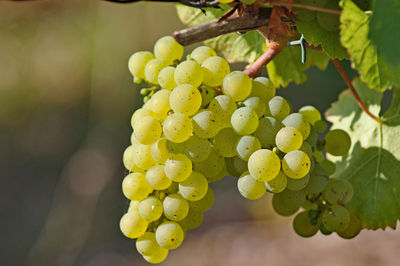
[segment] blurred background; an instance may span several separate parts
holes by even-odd
[[[122,152],[129,144],[131,131],[130,116],[141,104],[140,87],[134,85],[127,68],[127,60],[133,52],[146,49],[151,50],[156,39],[184,27],[177,18],[173,4],[145,3],[121,5],[99,1],[59,0],[26,2],[28,3],[0,1],[0,261],[0,265],[8,266],[21,265],[122,265],[147,265],[137,253],[133,241],[123,237],[119,230],[119,219],[129,206],[121,191],[121,181],[126,173],[121,162]],[[269,195],[253,202],[243,199],[238,192],[234,178],[227,177],[212,186],[217,194],[214,207],[206,213],[203,226],[190,232],[183,245],[169,255],[163,265],[399,265],[400,234],[392,230],[362,233],[354,240],[343,240],[334,235],[328,236],[317,235],[311,239],[299,238],[291,228],[291,218],[278,217],[272,210]],[[309,79],[306,84],[299,86],[293,85],[278,92],[292,102],[295,109],[306,104],[312,104],[325,111],[345,87],[336,70],[330,65],[324,73],[315,68],[308,70]],[[346,70],[354,75],[347,63]]]

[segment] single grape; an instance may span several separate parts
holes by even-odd
[[[136,122],[137,121],[144,117],[148,117],[149,116],[153,117],[157,119],[157,114],[150,110],[142,108],[140,108],[135,111],[131,118],[131,125],[133,129]]]
[[[160,72],[166,65],[165,61],[161,60],[156,58],[149,61],[146,65],[144,73],[145,73],[145,78],[147,82],[154,84],[159,84],[158,81],[158,76]]]
[[[317,19],[320,26],[324,29],[328,31],[335,31],[339,30],[340,21],[338,15],[325,13],[323,12],[317,12]],[[326,5],[322,6],[327,9],[336,10],[340,10],[339,5],[339,1],[327,1]]]
[[[148,222],[140,216],[138,212],[134,211],[127,213],[123,215],[120,221],[120,229],[123,234],[127,237],[132,239],[137,238],[144,234],[147,228],[148,224]]]
[[[188,116],[194,115],[199,109],[201,105],[202,99],[201,95],[198,89],[188,84],[183,84],[176,87],[172,92],[170,96],[170,104],[174,112],[178,113],[182,113]]]
[[[206,160],[210,153],[212,148],[211,149],[211,144],[207,139],[203,139],[193,135],[188,140],[184,142],[184,152],[187,157],[193,162],[200,162]]]
[[[211,183],[219,181],[226,176],[230,175],[229,174],[227,168],[225,164],[225,161],[223,161],[223,166],[221,170],[215,175],[210,176],[212,175],[205,176],[208,182]]]
[[[157,163],[153,158],[151,154],[151,145],[137,144],[136,143],[134,151],[133,156],[134,161],[137,166],[144,170],[147,170],[153,166],[157,164]]]
[[[214,148],[216,152],[220,155],[224,157],[233,157],[237,155],[236,150],[236,146],[239,140],[240,136],[236,134],[236,132],[231,128],[222,128],[217,134],[214,138],[213,141]]]
[[[201,199],[206,195],[208,188],[208,183],[206,178],[201,174],[197,172],[193,171],[187,179],[179,183],[179,194],[180,194],[186,199],[192,201],[196,201]]]
[[[148,197],[140,202],[139,205],[138,209],[140,216],[150,222],[154,221],[160,218],[163,213],[163,209],[161,201],[158,198],[154,197]]]
[[[178,143],[172,142],[169,140],[167,140],[166,143],[166,147],[169,152],[173,154],[184,153],[184,143]]]
[[[154,251],[151,255],[147,256],[143,256],[143,257],[147,262],[151,263],[156,264],[160,263],[165,260],[168,255],[168,250],[164,248],[162,248]]]
[[[250,97],[259,97],[266,103],[275,96],[276,92],[275,86],[274,85],[271,80],[265,77],[258,77],[252,80],[252,90],[249,96]]]
[[[198,172],[207,177],[210,176],[214,176],[218,174],[223,168],[225,164],[224,159],[224,158],[217,153],[213,148],[206,160],[199,162],[193,163],[194,171]]]
[[[160,250],[167,250],[165,249],[160,247],[157,242],[155,237],[155,233],[153,232],[146,232],[136,240],[136,248],[139,253],[144,256],[151,256],[156,253]]]
[[[202,110],[192,117],[193,129],[193,133],[197,136],[204,139],[213,137],[217,134],[221,127],[221,123],[220,122],[217,118],[215,113],[213,111],[209,110]]]
[[[192,59],[196,60],[199,64],[202,64],[207,58],[211,57],[216,56],[216,52],[211,48],[207,46],[199,46],[192,51],[191,55],[190,55]]]
[[[297,212],[301,205],[305,202],[306,196],[305,192],[303,191],[293,191],[286,189],[280,193],[274,194],[273,198],[272,199],[272,205],[274,210],[280,215],[285,216],[289,216]]]
[[[248,163],[248,168],[251,175],[257,180],[262,182],[266,182],[272,180],[279,174],[281,166],[280,160],[278,156],[273,152],[267,149],[261,149],[254,152],[250,157]]]
[[[142,51],[134,53],[129,59],[128,64],[128,66],[129,70],[133,76],[142,79],[146,78],[145,77],[145,67],[150,60],[154,59],[154,55],[150,52],[146,51]]]
[[[360,219],[355,213],[351,212],[350,213],[350,220],[349,225],[345,230],[337,232],[337,234],[341,237],[345,239],[349,239],[353,238],[359,234],[362,229],[362,224]]]
[[[131,172],[142,172],[143,170],[139,167],[135,163],[133,155],[135,150],[135,146],[133,145],[131,145],[125,149],[123,156],[123,163],[126,169],[130,171]]]
[[[321,218],[323,224],[326,229],[332,232],[336,232],[343,231],[349,226],[350,222],[350,215],[347,209],[346,208],[339,205],[332,205],[329,209],[324,211]]]
[[[353,193],[353,188],[351,184],[346,180],[343,179],[331,178],[328,184],[323,192],[323,196],[326,201],[332,204],[336,204],[343,205],[347,204],[352,199]]]
[[[313,156],[318,163],[320,163],[325,160],[324,156],[322,152],[322,151],[315,150],[313,153]]]
[[[197,201],[189,201],[189,205],[190,209],[192,209],[196,211],[200,211],[203,212],[208,210],[213,206],[215,198],[214,192],[212,188],[210,187],[209,187],[205,196],[201,199]]]
[[[248,174],[239,178],[237,183],[238,189],[241,195],[246,198],[249,199],[254,200],[259,198],[263,196],[266,192],[266,187],[264,183],[256,180],[254,177]]]
[[[236,151],[239,158],[245,161],[248,161],[250,156],[256,151],[262,148],[259,140],[256,137],[252,136],[241,136],[239,140],[236,147]]]
[[[319,231],[320,229],[320,232],[324,235],[328,235],[332,234],[332,232],[328,230],[324,227],[323,223],[321,223],[320,226]]]
[[[240,135],[248,135],[252,133],[257,129],[259,121],[258,118],[257,114],[252,108],[246,107],[242,107],[238,109],[232,114],[231,121],[231,123],[234,130]]]
[[[295,179],[288,177],[287,180],[287,188],[290,190],[295,191],[299,191],[303,189],[307,186],[310,179],[310,175],[308,173],[307,175],[299,179]]]
[[[333,161],[326,160],[322,160],[324,161],[320,162],[321,166],[326,170],[329,175],[333,175],[335,173],[336,167],[335,163],[331,162]]]
[[[128,211],[126,212],[137,211],[139,210],[139,205],[140,201],[136,200],[131,200],[129,206]]]
[[[171,36],[166,36],[161,38],[155,43],[154,48],[154,53],[155,57],[160,59],[164,61],[168,64],[172,64],[174,61],[179,60],[182,58],[184,50],[182,45],[181,45]]]
[[[231,176],[238,177],[244,172],[247,171],[247,162],[240,159],[239,157],[235,156],[236,157],[229,158],[225,158],[226,167],[228,172]]]
[[[197,88],[203,81],[204,73],[204,72],[200,65],[196,61],[192,60],[187,60],[189,61],[184,61],[179,64],[176,68],[175,70],[174,77],[176,84],[180,85],[183,84],[189,84]]]
[[[154,118],[150,116],[148,116],[140,119],[136,122],[134,128],[133,128],[136,139],[142,144],[146,144],[147,145],[152,144],[157,141],[160,137],[162,132],[162,129],[160,123]]]
[[[165,217],[173,221],[179,221],[185,218],[187,215],[189,211],[189,204],[186,199],[184,199],[181,195],[177,194],[171,194],[166,197],[163,202],[163,208]]]
[[[217,94],[216,90],[212,89],[214,88],[209,88],[205,86],[200,86],[199,89],[200,93],[202,98],[201,107],[206,108],[214,98]]]
[[[171,185],[172,181],[166,176],[165,172],[164,165],[156,165],[147,170],[146,175],[145,175],[147,183],[154,189],[157,190],[162,190],[166,189]]]
[[[162,121],[167,117],[168,113],[171,109],[170,103],[170,99],[171,91],[164,89],[160,89],[162,90],[157,91],[145,105],[146,108],[154,112],[159,120]]]
[[[298,113],[293,113],[289,115],[282,121],[282,124],[286,126],[287,127],[293,127],[299,130],[301,133],[303,137],[303,140],[307,139],[307,138],[310,134],[310,130],[311,130],[309,122],[304,118],[302,114]]]
[[[351,145],[351,139],[349,135],[343,130],[339,129],[335,129],[328,132],[325,137],[325,150],[329,153],[336,156],[342,156],[348,153],[349,150]]]
[[[161,87],[168,90],[172,91],[177,85],[174,78],[175,68],[176,67],[169,66],[164,68],[159,72],[158,78],[158,82]]]
[[[164,168],[166,176],[170,179],[176,182],[180,182],[186,180],[192,172],[192,163],[188,158],[188,157],[183,154],[173,154],[165,163],[165,168]]]
[[[167,139],[163,137],[159,139],[151,146],[151,154],[155,161],[162,164],[172,155],[169,151],[167,147]]]
[[[157,227],[155,234],[157,243],[162,247],[169,250],[174,249],[175,249],[181,245],[183,241],[184,237],[184,233],[182,227],[177,223],[168,221],[163,223]]]
[[[287,178],[283,171],[280,171],[278,175],[273,179],[269,181],[265,182],[265,184],[268,190],[269,191],[273,193],[279,193],[283,191],[286,188],[287,184]]]
[[[305,141],[309,143],[312,147],[315,147],[317,145],[318,137],[318,133],[314,127],[312,127],[310,133],[308,137]]]
[[[293,127],[285,127],[281,129],[280,129],[276,135],[275,140],[276,145],[279,149],[285,153],[296,150],[300,149],[301,145],[302,145],[303,141],[302,135],[300,131]]]
[[[131,200],[142,200],[148,196],[153,190],[149,184],[147,182],[144,174],[142,173],[131,173],[125,177],[122,183],[122,190],[125,197]]]
[[[311,223],[308,211],[303,211],[305,212],[301,212],[296,215],[293,221],[293,227],[296,233],[301,236],[304,237],[310,237],[314,235],[318,232],[319,228],[319,225],[314,225]]]
[[[218,56],[215,56],[205,59],[201,66],[204,72],[204,76],[203,83],[204,84],[211,87],[217,87],[221,86],[226,75],[230,74],[230,67],[228,63],[224,58]]]
[[[311,166],[311,162],[309,157],[308,157],[306,153],[305,153],[301,151],[297,150],[295,151],[291,151],[286,154],[282,160],[282,168],[286,175],[294,179],[299,179],[305,176],[309,171]]]
[[[287,101],[287,100],[280,96],[274,96],[268,103],[267,109],[266,113],[269,112],[270,116],[274,117],[275,118],[279,121],[281,121],[290,114],[291,110],[291,107]]]
[[[233,113],[237,108],[235,101],[229,96],[225,95],[218,95],[212,100],[211,101],[208,107],[209,110],[213,111],[216,115],[216,116],[222,118],[220,119],[221,127],[231,127],[231,117]]]
[[[326,122],[322,120],[319,120],[314,123],[314,128],[317,133],[321,133],[325,132],[327,128],[327,124]]]
[[[320,165],[318,163],[314,168],[312,172],[310,174],[310,179],[307,185],[304,189],[306,192],[316,194],[320,193],[324,190],[327,185],[329,180],[329,176],[325,169]]]
[[[260,119],[264,114],[266,109],[266,104],[261,97],[248,97],[243,103],[244,105],[253,109],[257,114]]]
[[[254,136],[255,136],[259,139],[262,146],[264,148],[272,149],[276,144],[275,143],[275,137],[278,131],[282,128],[282,124],[279,121],[272,117],[264,117],[259,120],[259,124],[255,132],[254,131]]]
[[[311,145],[307,142],[303,142],[303,143],[299,149],[300,150],[306,153],[309,157],[310,158],[312,157],[313,153]]]
[[[203,212],[198,210],[189,209],[189,213],[188,214],[183,220],[179,221],[179,223],[184,230],[192,230],[197,228],[202,224],[203,220]]]
[[[321,115],[319,111],[313,106],[307,105],[309,106],[304,106],[299,109],[299,113],[302,114],[305,119],[312,125],[314,125],[317,121],[321,120]]]
[[[250,95],[252,87],[252,82],[248,75],[241,71],[234,71],[225,76],[222,87],[223,94],[230,96],[235,101],[242,101],[244,100]]]
[[[163,124],[163,132],[166,138],[171,141],[177,143],[181,143],[187,140],[192,135],[194,128],[193,130],[193,125],[191,119],[190,119],[185,115],[181,113],[176,113],[169,115],[165,120]]]

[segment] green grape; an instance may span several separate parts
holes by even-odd
[[[155,237],[155,233],[153,232],[146,232],[136,240],[136,248],[139,253],[144,256],[151,256],[161,250],[167,250],[165,249],[160,247],[157,242]]]
[[[185,218],[187,215],[189,211],[189,204],[186,199],[184,199],[181,195],[177,194],[171,194],[166,197],[163,202],[163,208],[165,217],[173,221],[179,221]]]
[[[161,60],[156,58],[149,61],[146,65],[144,73],[145,73],[145,79],[150,83],[159,85],[158,84],[158,76],[160,72],[166,65],[165,61]]]
[[[122,183],[122,190],[125,197],[131,200],[142,200],[148,196],[153,190],[149,184],[147,182],[144,174],[142,173],[131,173],[125,177]]]
[[[355,213],[351,212],[350,213],[350,220],[349,225],[345,230],[337,232],[337,234],[341,237],[345,239],[349,239],[353,238],[359,234],[362,228],[362,224],[360,219]]]
[[[221,127],[220,121],[218,120],[216,115],[213,111],[209,110],[202,110],[192,117],[193,129],[193,133],[197,136],[205,139],[214,137],[217,134]]]
[[[325,160],[323,153],[320,151],[316,150],[313,152],[313,156],[318,163],[320,163]]]
[[[304,106],[299,109],[299,113],[302,114],[305,119],[312,125],[314,125],[317,121],[321,120],[321,115],[319,111],[313,106],[307,105],[309,106]]]
[[[286,188],[287,184],[287,178],[283,171],[280,171],[278,175],[273,179],[267,182],[265,182],[265,184],[268,190],[269,191],[273,193],[279,193],[283,191]]]
[[[166,118],[163,124],[163,132],[166,138],[171,141],[177,143],[181,143],[187,140],[192,135],[194,128],[193,130],[193,125],[191,119],[190,119],[185,115],[181,113],[173,113]]]
[[[332,234],[332,232],[328,230],[324,227],[323,223],[321,223],[320,226],[319,231],[320,229],[320,232],[324,235],[328,235]]]
[[[171,91],[165,89],[161,89],[152,96],[151,98],[145,105],[146,108],[154,112],[159,120],[162,121],[167,117],[168,113],[171,109],[170,103],[170,99]]]
[[[242,101],[246,99],[250,94],[252,89],[252,82],[248,75],[241,71],[234,71],[225,76],[222,87],[223,94],[230,96],[235,101]]]
[[[131,200],[129,206],[128,211],[126,212],[137,211],[139,210],[139,205],[140,201],[136,200]]]
[[[346,180],[343,179],[331,178],[328,184],[322,194],[325,200],[331,204],[335,204],[344,205],[348,203],[352,199],[353,193],[353,188],[351,184]]]
[[[131,125],[133,129],[136,122],[137,121],[144,117],[148,117],[149,116],[153,117],[157,119],[157,114],[150,110],[142,108],[140,108],[135,111],[131,118]]]
[[[203,212],[208,210],[213,206],[215,198],[214,192],[212,188],[210,187],[209,187],[205,196],[201,199],[197,201],[190,201],[189,204],[190,209]]]
[[[141,217],[145,219],[149,222],[151,222],[159,219],[163,213],[163,209],[161,201],[157,198],[153,197],[148,197],[140,202],[138,210]]]
[[[246,171],[248,171],[248,162],[244,161],[238,157],[236,155],[233,159],[233,165],[237,172],[239,172],[239,175]]]
[[[226,169],[227,169],[228,174],[234,177],[238,177],[242,174],[241,173],[245,171],[247,171],[247,162],[240,159],[241,158],[235,157],[231,157],[229,158],[225,158]],[[235,165],[235,161],[239,162],[237,163],[240,169],[239,170],[239,171],[236,169]],[[239,172],[240,170],[244,170],[241,172]]]
[[[172,181],[166,176],[165,172],[164,165],[156,165],[147,170],[146,175],[145,175],[147,183],[154,189],[157,190],[162,190],[166,189],[171,185]]]
[[[293,191],[286,189],[280,193],[274,194],[272,201],[272,205],[275,211],[279,214],[283,216],[289,216],[297,212],[301,205],[305,202],[306,196],[305,192],[303,191]]]
[[[146,117],[144,117],[140,119],[135,123],[134,128],[133,128],[136,139],[142,144],[146,144],[147,145],[155,143],[160,137],[162,133],[162,129],[160,123],[154,118],[150,116]]]
[[[184,153],[184,143],[178,143],[172,142],[169,140],[167,140],[166,143],[166,147],[169,152],[173,154]]]
[[[134,77],[144,79],[145,77],[145,68],[147,64],[150,60],[154,59],[154,55],[150,52],[146,51],[142,51],[134,53],[129,59],[128,64],[128,66],[129,70]]]
[[[325,132],[327,128],[327,124],[326,122],[322,120],[319,120],[314,123],[314,128],[317,133],[321,133]]]
[[[177,223],[168,221],[163,223],[157,227],[155,234],[157,243],[162,247],[169,250],[174,249],[175,249],[181,245],[184,239],[184,233],[182,227]]]
[[[333,161],[326,160],[322,160],[324,161],[320,162],[321,166],[326,170],[329,175],[333,175],[335,173],[336,167],[335,163],[331,162]]]
[[[179,184],[178,182],[172,182],[170,186],[167,190],[166,192],[169,194],[173,194],[178,192]]]
[[[154,46],[154,53],[155,57],[161,59],[171,65],[174,61],[179,60],[182,58],[184,50],[182,45],[181,45],[171,36],[165,36],[157,40],[157,41]]]
[[[269,112],[270,116],[274,117],[275,118],[279,121],[281,121],[290,114],[291,110],[291,107],[287,100],[280,96],[274,96],[268,103],[267,109],[266,113]]]
[[[133,159],[137,166],[144,170],[146,170],[157,164],[155,160],[153,158],[151,154],[151,145],[137,144],[136,143],[133,155]]]
[[[325,150],[329,153],[336,156],[342,156],[348,153],[349,150],[351,145],[351,139],[349,135],[343,130],[339,129],[335,129],[328,132],[325,137]]]
[[[187,157],[193,162],[200,162],[206,160],[209,155],[211,151],[211,144],[207,139],[203,139],[193,135],[185,142],[184,143],[184,152]]]
[[[320,26],[324,29],[328,31],[335,31],[339,30],[340,20],[339,21],[339,16],[335,14],[330,14],[322,12],[317,12],[317,19]],[[327,9],[336,10],[340,10],[339,5],[338,7],[339,1],[327,1],[326,5],[322,6]]]
[[[272,180],[279,174],[281,165],[279,157],[273,152],[267,149],[260,149],[252,154],[249,159],[248,164],[248,168],[251,175],[257,180],[262,182],[266,182]]]
[[[252,108],[246,107],[242,107],[238,109],[232,114],[231,121],[231,123],[234,130],[240,135],[248,135],[252,133],[257,129],[259,121],[258,118],[257,114]]]
[[[231,128],[222,128],[217,134],[214,138],[213,141],[214,148],[216,152],[220,155],[224,157],[232,157],[236,156],[236,146],[239,140],[240,136],[236,134],[236,132]]]
[[[162,164],[172,155],[169,151],[167,147],[167,139],[163,137],[159,139],[151,146],[151,154],[155,161]]]
[[[158,250],[152,253],[152,255],[148,256],[143,256],[143,257],[147,262],[151,263],[156,264],[160,263],[165,260],[168,255],[168,250],[163,248],[162,249],[158,249]]]
[[[212,111],[216,114],[216,116],[220,117],[221,127],[231,127],[231,117],[234,112],[237,108],[235,101],[229,96],[225,95],[217,95],[210,103],[208,109]]]
[[[133,145],[131,145],[125,149],[123,156],[123,163],[126,169],[130,171],[131,172],[142,172],[143,170],[139,167],[135,163],[133,155],[135,150],[135,146]]]
[[[250,97],[259,97],[266,103],[275,96],[276,92],[276,90],[274,85],[271,80],[265,77],[258,77],[252,80],[252,90],[249,96]]]
[[[310,200],[306,200],[302,205],[301,207],[306,210],[317,210],[318,212],[319,208],[318,203],[316,202],[311,202]]]
[[[319,228],[319,225],[314,225],[311,223],[308,211],[303,211],[305,212],[301,212],[296,215],[293,221],[293,227],[296,233],[301,236],[304,237],[310,237],[314,235],[318,232]]]
[[[304,118],[302,114],[298,113],[293,113],[289,115],[282,121],[282,124],[286,126],[287,127],[293,127],[299,130],[301,133],[303,137],[303,139],[307,139],[307,138],[310,134],[310,130],[311,130],[309,122]]]
[[[159,73],[158,78],[158,82],[161,87],[168,90],[172,91],[177,85],[174,79],[175,67],[170,66],[163,68]]]
[[[227,168],[225,164],[225,161],[223,161],[223,166],[221,170],[216,175],[210,176],[210,175],[205,177],[209,183],[211,183],[219,181],[226,176],[230,175],[229,174]]]
[[[188,230],[192,230],[198,228],[201,224],[203,220],[203,212],[198,210],[189,209],[189,213],[188,214],[183,220],[179,221],[179,223],[183,229]]]
[[[317,144],[318,138],[318,134],[314,127],[312,127],[310,131],[310,133],[307,139],[306,138],[306,142],[307,142],[313,147],[315,147]]]
[[[239,158],[245,161],[248,161],[250,156],[256,151],[262,148],[259,140],[255,137],[253,136],[242,136],[239,140],[236,147],[236,151]]]
[[[310,158],[312,157],[313,153],[311,145],[307,142],[303,142],[303,143],[299,149],[300,150],[306,153],[309,157]]]
[[[208,188],[208,183],[206,178],[201,174],[197,172],[193,171],[187,179],[179,183],[179,194],[180,194],[186,199],[190,201],[196,201],[201,199],[206,195]]]
[[[133,211],[125,214],[124,214],[120,220],[120,229],[123,234],[127,237],[132,239],[137,238],[144,234],[147,228],[148,224],[148,222],[140,216],[138,212],[134,211]]]
[[[225,163],[224,158],[217,153],[213,148],[206,160],[199,162],[197,162],[193,163],[193,165],[194,171],[198,172],[207,177],[210,176],[214,176],[218,174],[223,168]]]
[[[196,60],[199,64],[202,64],[207,58],[211,57],[216,56],[216,52],[211,48],[207,46],[199,46],[192,51],[191,55],[190,55],[192,59]]]
[[[202,99],[201,107],[206,108],[214,98],[217,94],[216,90],[209,88],[205,86],[201,86],[199,89]]]
[[[275,140],[276,145],[278,149],[285,153],[287,153],[291,151],[298,150],[302,146],[303,140],[301,132],[297,129],[293,127],[285,127],[281,129],[280,129],[276,135]]]
[[[329,179],[328,173],[326,171],[321,165],[317,164],[316,165],[313,170],[310,174],[310,179],[307,185],[304,190],[308,192],[308,193],[317,194],[321,193],[324,190],[328,183]]]
[[[192,172],[192,163],[188,157],[183,154],[173,154],[165,163],[165,167],[164,169],[166,174],[168,178],[176,182],[180,182],[186,180]]]
[[[238,189],[241,195],[247,199],[254,200],[259,198],[263,196],[266,192],[266,187],[264,183],[256,180],[253,176],[252,176],[248,174],[244,176],[243,176],[238,179],[238,184],[237,182]]]
[[[295,151],[291,151],[286,154],[282,160],[282,168],[286,175],[294,179],[299,179],[305,176],[309,171],[311,166],[311,162],[309,157],[308,157],[306,153],[305,153],[301,151],[297,150]]]
[[[240,2],[245,3],[243,4],[249,5],[253,4],[256,0],[240,0]]]
[[[189,84],[197,88],[203,81],[204,76],[204,72],[200,65],[200,64],[193,60],[189,60],[191,61],[184,61],[182,62],[177,66],[175,70],[174,77],[176,84],[180,85],[185,84]]]
[[[328,231],[335,232],[344,231],[349,226],[350,222],[350,215],[347,209],[346,208],[339,205],[332,205],[329,209],[324,211],[322,214],[321,219],[324,226]]]
[[[202,68],[204,72],[204,76],[203,83],[204,84],[211,87],[217,87],[221,86],[226,75],[230,74],[230,67],[228,63],[224,58],[218,56],[214,56],[206,59],[204,61],[201,65]]]
[[[264,114],[266,109],[266,104],[261,97],[248,97],[243,103],[244,105],[253,109],[257,114],[260,119]]]
[[[282,128],[282,124],[279,121],[272,117],[264,117],[259,120],[259,124],[255,132],[254,131],[254,136],[255,136],[259,139],[262,146],[264,148],[272,149],[276,144],[275,143],[275,137],[278,131]]]
[[[178,113],[182,113],[188,116],[194,115],[199,109],[201,105],[202,99],[201,95],[198,89],[188,84],[183,84],[176,87],[172,92],[170,96],[170,104],[174,112]]]
[[[308,173],[307,175],[299,179],[293,179],[289,177],[287,179],[287,188],[290,190],[295,191],[299,191],[303,189],[307,186],[310,179],[310,175]]]

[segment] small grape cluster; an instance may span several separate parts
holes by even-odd
[[[274,193],[273,207],[280,215],[292,215],[302,207],[305,211],[297,215],[294,220],[295,231],[302,236],[311,236],[319,230],[324,233],[346,231],[346,235],[354,235],[354,230],[348,228],[357,217],[351,214],[343,207],[352,197],[352,187],[348,182],[340,179],[328,179],[335,170],[334,163],[324,159],[323,148],[334,155],[342,155],[347,153],[351,143],[349,136],[342,130],[330,130],[323,141],[318,140],[318,133],[324,132],[327,126],[318,110],[311,106],[302,107],[297,113],[292,113],[292,107],[285,98],[275,95],[276,90],[269,78],[261,77],[252,79],[242,71],[232,71],[227,61],[216,54],[214,50],[206,46],[197,47],[182,61],[183,47],[169,35],[156,41],[154,52],[142,51],[132,55],[128,64],[135,81],[149,83],[151,87],[140,91],[146,95],[143,107],[135,111],[131,119],[132,128],[131,145],[124,151],[123,162],[129,173],[122,182],[123,193],[131,202],[127,213],[121,218],[120,229],[127,238],[136,238],[136,248],[147,262],[159,263],[167,257],[168,251],[179,247],[183,241],[187,230],[195,229],[202,223],[203,213],[213,205],[214,193],[209,184],[229,175],[238,177],[238,190],[246,199],[258,199],[268,191]]]
[[[318,12],[302,8],[295,8],[294,10],[297,14],[297,19],[304,21],[312,21],[316,20],[316,21],[324,30],[329,31],[338,31],[340,24],[339,16],[338,15],[322,12]],[[295,3],[301,4],[309,6],[313,6],[333,10],[340,10],[339,4],[339,0],[296,0]]]

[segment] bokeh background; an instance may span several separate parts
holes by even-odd
[[[31,265],[88,265],[92,266],[121,265],[146,265],[135,250],[134,241],[124,238],[119,230],[119,219],[129,205],[120,188],[125,173],[121,160],[123,149],[128,146],[131,132],[130,116],[141,104],[140,87],[134,85],[127,69],[127,60],[133,52],[146,49],[151,50],[156,39],[184,27],[177,18],[174,5],[166,3],[143,3],[121,5],[99,1],[63,0],[42,0],[30,2],[18,2],[0,1],[0,265],[8,266]],[[227,177],[212,186],[217,194],[214,207],[206,213],[203,225],[198,229],[189,232],[184,244],[170,254],[164,265],[399,265],[400,233],[392,230],[362,233],[354,240],[343,240],[334,235],[328,236],[317,235],[311,239],[299,238],[291,228],[291,218],[278,217],[271,209],[270,197],[266,196],[259,200],[249,201],[241,198],[236,188],[236,180]],[[330,64],[324,73],[315,68],[310,69],[307,83],[300,86],[293,85],[278,92],[292,102],[295,109],[306,104],[312,104],[325,111],[346,86]],[[346,70],[354,75],[347,63]]]

